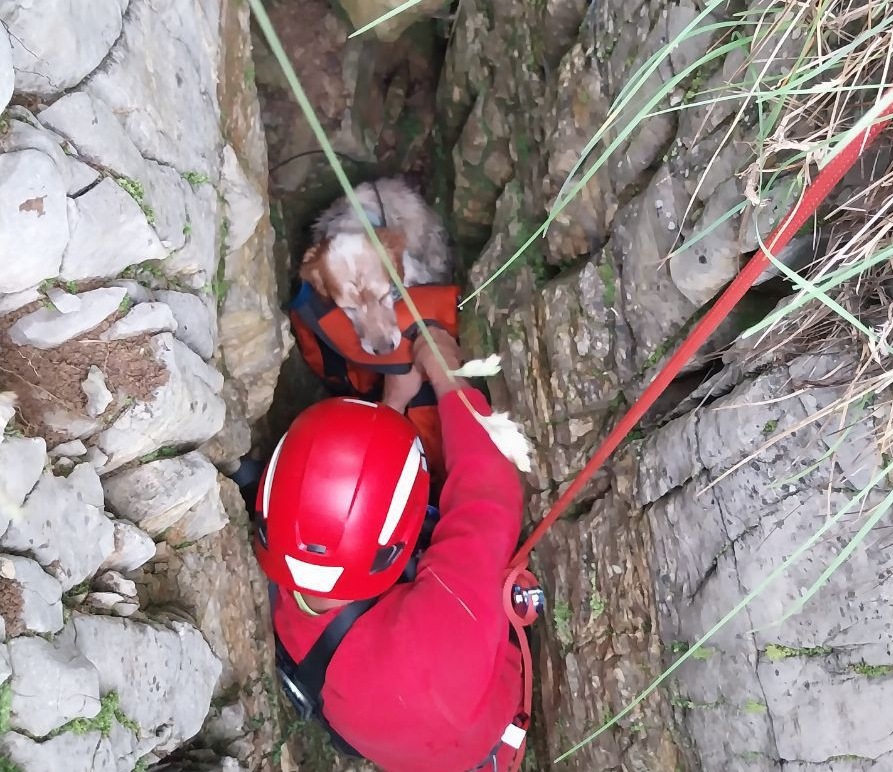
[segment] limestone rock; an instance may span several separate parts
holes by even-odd
[[[199,732],[210,705],[211,697],[221,672],[221,665],[200,633],[190,625],[174,622],[168,628],[111,617],[90,616],[76,613],[58,638],[73,642],[99,673],[99,686],[103,693],[114,692],[119,696],[119,709],[141,728],[137,752],[142,756],[151,751],[162,757]]]
[[[125,578],[118,571],[107,571],[94,579],[93,586],[98,590],[106,592],[114,592],[125,598],[133,598],[137,596],[137,591],[136,584],[131,580]]]
[[[64,313],[55,308],[45,308],[39,309],[19,319],[9,330],[9,335],[13,342],[19,345],[28,345],[42,349],[54,348],[89,331],[99,325],[109,316],[117,311],[126,293],[122,288],[108,287],[81,293],[77,296],[81,302],[78,309],[69,313]]]
[[[41,294],[36,287],[25,291],[11,293],[11,294],[0,295],[0,314],[7,314],[20,308],[41,299]]]
[[[97,445],[110,458],[104,470],[109,472],[132,460],[151,453],[165,446],[180,446],[198,445],[210,438],[222,427],[225,416],[225,405],[218,395],[222,387],[223,375],[202,361],[200,357],[169,333],[161,333],[151,339],[149,346],[152,356],[166,367],[170,378],[156,391],[152,400],[147,402],[139,401],[124,411],[111,426],[99,435]]]
[[[198,234],[204,234],[208,227],[216,235],[215,213],[196,212],[190,201],[196,197],[191,187],[175,169],[144,157],[115,114],[101,97],[79,90],[65,96],[38,114],[39,121],[63,135],[74,144],[83,158],[113,171],[118,177],[118,184],[127,188],[137,200],[144,219],[150,219],[152,228],[145,221],[140,227],[138,218],[132,221],[137,230],[145,230],[151,242],[150,254],[157,252],[157,239],[161,240],[164,256],[173,251],[180,250]],[[166,269],[173,270],[183,259],[167,257]],[[141,241],[128,248],[130,253],[139,253]],[[138,257],[136,262],[149,257]],[[209,248],[213,250],[213,237]],[[127,209],[133,214],[132,206]]]
[[[91,417],[95,418],[103,414],[114,399],[106,384],[103,372],[96,365],[91,365],[86,378],[82,383],[81,387],[87,397],[86,413]]]
[[[68,217],[72,236],[63,256],[61,275],[63,279],[74,281],[115,276],[130,265],[148,260],[161,260],[169,254],[149,223],[140,203],[112,179],[107,178],[77,198],[68,201]]]
[[[156,552],[155,542],[139,528],[128,522],[117,519],[114,523],[114,550],[106,559],[100,568],[104,570],[127,573],[138,568],[153,558]]]
[[[12,0],[5,0],[0,6],[0,21],[4,22],[11,34],[14,64],[17,72],[16,89],[46,96],[58,93],[76,85],[102,62],[121,32],[123,16],[128,0],[98,0],[92,5],[89,19],[79,12],[79,7],[68,0],[49,0],[39,3],[23,3]]]
[[[162,5],[138,4],[129,8],[114,59],[92,77],[83,89],[93,97],[103,100],[120,119],[127,134],[138,147],[141,154],[183,171],[195,170],[217,181],[220,147],[219,110],[217,103],[217,53],[220,42],[218,29],[220,9],[215,5],[203,6],[203,13],[198,13],[189,5],[171,3]],[[176,45],[158,45],[158,41],[170,39],[172,29],[176,31]]]
[[[223,163],[221,180],[222,194],[226,203],[229,228],[226,235],[226,248],[230,251],[242,247],[255,230],[265,210],[265,202],[262,194],[248,179],[231,145],[226,145],[223,151]]]
[[[21,505],[37,483],[43,471],[46,460],[46,442],[40,438],[30,438],[8,437],[0,445],[0,467],[2,482],[0,486],[5,494],[15,506]]]
[[[80,310],[83,304],[82,299],[75,295],[65,291],[58,287],[51,287],[46,292],[47,297],[55,308],[62,314],[69,314]]]
[[[12,637],[25,632],[35,634],[55,633],[63,627],[63,613],[61,601],[62,589],[58,581],[44,572],[38,563],[25,557],[10,555],[3,559],[11,565],[13,576],[0,579],[0,584],[3,588],[3,602],[0,606],[0,613],[4,617],[6,630]]]
[[[11,726],[37,736],[45,735],[74,718],[92,718],[100,711],[100,683],[96,668],[73,647],[60,642],[51,643],[39,637],[23,637],[12,640],[8,645],[12,670],[12,699]]]
[[[74,440],[56,446],[48,452],[51,457],[57,457],[78,458],[87,454],[87,449],[83,442],[79,440]]]
[[[119,772],[123,769],[132,769],[137,757],[115,742],[120,733],[130,733],[115,722],[109,738],[97,730],[81,734],[66,732],[41,742],[37,742],[19,733],[9,732],[0,737],[0,751],[23,772],[44,772],[50,770],[64,770],[68,772]],[[135,743],[130,734],[130,746]]]
[[[0,30],[0,113],[5,110],[14,90],[15,76],[12,59],[12,55],[10,41],[5,29]]]
[[[69,229],[66,198],[66,185],[51,157],[35,150],[27,149],[0,155],[0,254],[17,256],[15,260],[5,264],[0,280],[0,293],[20,292],[58,274],[63,253],[69,238]]]
[[[216,307],[211,303],[194,294],[174,291],[160,290],[154,293],[155,297],[169,306],[176,322],[175,337],[187,345],[204,360],[212,359],[217,343],[217,330]]]
[[[125,316],[114,324],[111,328],[101,335],[101,339],[110,341],[124,339],[140,335],[161,332],[175,332],[178,325],[169,306],[162,302],[148,302],[146,303],[139,303]]]
[[[24,506],[22,515],[14,520],[0,541],[0,546],[8,550],[30,553],[55,576],[66,590],[93,574],[114,549],[114,527],[104,512],[102,488],[95,470],[90,464],[81,463],[66,478],[56,477],[49,473],[43,474]]]
[[[182,533],[182,538],[167,538],[175,543],[194,540],[224,526],[226,521],[220,501],[216,468],[197,451],[180,457],[153,461],[105,478],[103,482],[107,504],[121,517],[128,519],[152,536],[158,536],[175,527]]]
[[[5,438],[5,431],[9,423],[15,416],[17,400],[17,396],[15,392],[8,391],[4,392],[0,392],[0,444]]]

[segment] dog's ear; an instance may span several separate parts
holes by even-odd
[[[327,275],[324,264],[324,259],[328,250],[328,241],[324,241],[311,247],[305,253],[299,271],[299,275],[302,281],[308,282],[319,295],[325,298],[330,298],[326,280]]]
[[[393,262],[398,274],[402,280],[404,275],[403,256],[406,246],[406,235],[401,231],[389,228],[379,228],[375,230],[380,241],[387,251]]]

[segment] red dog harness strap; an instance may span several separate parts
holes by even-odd
[[[398,326],[403,336],[400,344],[393,353],[382,355],[372,355],[363,350],[358,337],[350,320],[345,313],[332,302],[316,293],[309,284],[305,283],[290,307],[292,322],[296,327],[300,324],[312,331],[318,338],[352,365],[383,374],[401,374],[407,372],[412,364],[411,351],[412,343],[417,334],[417,325],[405,303],[402,299],[396,301],[394,307]],[[409,288],[408,292],[426,324],[443,328],[453,337],[458,337],[458,317],[459,287],[452,285],[423,285]]]

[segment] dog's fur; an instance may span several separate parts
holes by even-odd
[[[320,295],[329,298],[349,316],[364,348],[369,354],[388,354],[399,345],[401,334],[396,322],[390,276],[347,199],[341,198],[322,214],[313,229],[315,245],[306,252],[300,270],[302,280],[309,282]],[[402,281],[407,287],[430,283],[447,284],[452,281],[453,263],[444,228],[437,215],[428,207],[420,196],[399,179],[381,179],[374,184],[364,183],[356,188],[356,195],[373,222],[378,218],[383,227],[376,228],[376,233],[392,260]]]

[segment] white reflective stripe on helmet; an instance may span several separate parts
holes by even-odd
[[[324,566],[305,562],[286,554],[285,560],[295,584],[310,591],[321,592],[331,592],[345,569],[340,566]]]
[[[285,434],[280,440],[275,449],[267,469],[262,502],[262,515],[265,520],[268,516],[269,503],[274,475],[275,471],[283,444],[286,438]]]
[[[401,473],[394,491],[387,515],[378,539],[379,545],[384,546],[388,544],[404,512],[408,499],[416,480],[420,467],[421,453],[414,443],[410,448]]]
[[[419,452],[421,457],[421,461],[422,469],[427,472],[428,470],[428,464],[426,455],[420,437],[416,437],[414,441],[414,445]]]
[[[376,408],[379,406],[377,404],[363,400],[352,398],[343,398],[344,402],[366,406]]]

